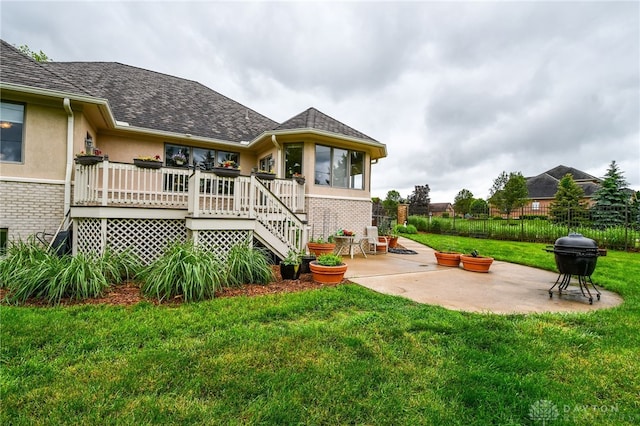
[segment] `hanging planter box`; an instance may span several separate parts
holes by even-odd
[[[262,180],[274,180],[275,178],[275,173],[260,172],[257,172],[253,173],[256,177]]]
[[[86,165],[94,165],[98,163],[99,162],[103,161],[104,157],[105,156],[97,155],[81,155],[83,156],[78,156],[74,159],[77,164]]]
[[[134,159],[134,165],[141,168],[158,169],[162,167],[162,162],[158,161],[146,160]]]
[[[235,177],[239,176],[240,172],[240,169],[236,168],[226,167],[213,167],[212,170],[215,175],[222,177]]]

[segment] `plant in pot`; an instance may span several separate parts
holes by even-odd
[[[281,261],[280,266],[280,272],[283,279],[287,280],[291,280],[298,279],[300,274],[301,257],[297,251],[290,250],[285,258]]]
[[[398,241],[399,235],[396,229],[392,228],[387,231],[386,234],[387,239],[389,248],[396,248],[398,244]]]
[[[90,152],[82,151],[76,155],[75,162],[82,165],[93,165],[99,162],[103,161],[104,157],[99,149],[94,149]]]
[[[344,263],[341,256],[332,253],[330,254],[325,254],[318,256],[317,260],[309,263],[314,281],[326,284],[335,284],[341,282],[347,269],[347,264]]]
[[[187,161],[186,155],[180,150],[176,154],[172,155],[171,159],[176,165],[180,166],[184,165]]]
[[[460,259],[461,253],[456,250],[455,247],[448,247],[441,251],[435,251],[434,256],[435,254],[436,260],[438,265],[452,267],[458,267],[460,263]]]
[[[152,156],[139,156],[133,159],[134,163],[137,167],[145,168],[158,169],[162,167],[162,158],[158,155]]]
[[[307,245],[309,252],[317,257],[323,254],[329,254],[334,252],[335,248],[335,244],[333,236],[331,236],[326,240],[322,237],[315,239],[310,239]]]
[[[480,256],[477,250],[473,250],[468,256],[464,254],[460,255],[460,260],[465,270],[476,272],[489,272],[489,269],[494,259],[490,257]]]

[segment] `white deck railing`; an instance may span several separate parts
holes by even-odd
[[[75,170],[74,205],[129,206],[187,209],[194,217],[203,216],[216,216],[255,217],[256,209],[263,212],[268,206],[260,204],[263,198],[275,196],[289,211],[296,213],[304,212],[304,186],[292,180],[277,179],[270,181],[264,181],[260,188],[266,188],[269,194],[263,193],[257,194],[254,187],[258,186],[254,177],[240,176],[236,178],[220,177],[210,172],[179,168],[164,167],[157,169],[140,168],[132,164],[114,163],[106,160],[90,166],[76,164]]]

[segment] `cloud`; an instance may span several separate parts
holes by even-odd
[[[26,44],[60,61],[115,61],[195,80],[280,122],[312,106],[388,145],[389,156],[374,166],[372,180],[373,195],[384,197],[391,188],[408,197],[415,185],[430,185],[432,201],[450,201],[464,187],[479,197],[486,197],[493,181],[503,170],[535,175],[562,163],[602,177],[612,159],[618,162],[631,186],[640,190],[640,4],[633,2],[194,2],[54,2],[48,3],[4,2],[2,17],[2,38],[14,44]]]

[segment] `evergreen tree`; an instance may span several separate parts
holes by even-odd
[[[556,223],[564,224],[570,227],[576,227],[582,224],[587,219],[587,210],[586,203],[583,199],[584,195],[583,189],[575,183],[571,174],[567,173],[560,181],[558,185],[558,189],[555,195],[554,200],[551,204],[550,209],[550,213],[552,220]]]
[[[470,208],[473,201],[473,193],[466,189],[462,189],[456,196],[454,199],[454,207],[456,214],[466,215],[470,213]]]
[[[420,186],[416,185],[413,193],[408,197],[409,207],[409,215],[428,215],[430,201],[429,194],[430,190],[429,185]]]
[[[624,225],[630,199],[630,192],[626,187],[628,184],[624,178],[623,174],[614,160],[610,165],[604,177],[600,187],[594,194],[593,199],[595,202],[591,210],[591,215],[594,225],[599,228],[606,228]]]

